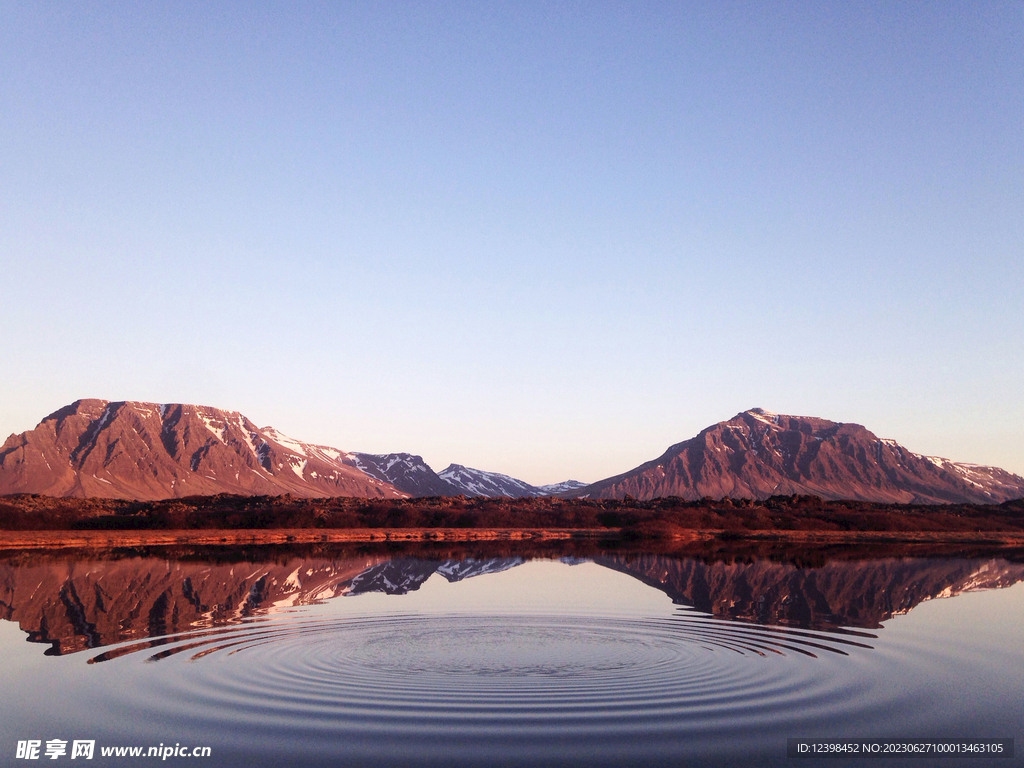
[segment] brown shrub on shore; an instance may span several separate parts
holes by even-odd
[[[742,532],[761,531],[1024,532],[1024,499],[996,505],[890,505],[851,501],[827,501],[811,496],[773,497],[764,501],[737,499],[687,501],[671,497],[646,501],[543,498],[466,498],[461,496],[392,500],[349,498],[306,499],[289,496],[240,496],[223,494],[145,502],[104,499],[59,498],[36,495],[0,496],[0,530],[149,530],[322,528],[327,529],[423,529],[428,528],[497,529],[622,529],[628,537],[678,536],[680,531],[707,530]]]

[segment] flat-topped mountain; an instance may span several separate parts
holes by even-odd
[[[192,405],[80,400],[46,417],[35,429],[9,438],[0,449],[0,494],[35,493],[54,496],[93,497],[151,500],[223,493],[250,495],[291,495],[306,497],[356,496],[375,498],[399,498],[407,496],[389,483],[363,472],[349,454],[330,447],[313,445],[288,438],[271,427],[259,428],[240,413]]]
[[[663,455],[632,470],[582,488],[573,495],[594,498],[623,498],[628,495],[640,499],[676,496],[690,500],[725,497],[763,499],[776,495],[815,495],[827,499],[847,499],[886,503],[998,503],[1024,496],[1024,478],[997,468],[963,463],[916,454],[893,441],[879,438],[861,425],[828,421],[820,418],[780,415],[756,407],[705,429],[695,437],[670,447]]]

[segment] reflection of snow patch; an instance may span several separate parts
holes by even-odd
[[[294,607],[300,595],[300,592],[294,592],[286,597],[273,602],[267,609],[267,613],[272,613],[277,609]]]
[[[299,573],[300,567],[297,567],[286,579],[283,585],[284,589],[288,591],[292,591],[301,589],[301,583],[299,577]]]
[[[453,560],[444,561],[435,571],[451,583],[476,576],[502,572],[524,563],[525,559],[521,557],[513,558],[496,558],[484,560],[468,559],[459,561]]]
[[[330,586],[325,586],[317,590],[310,596],[310,600],[313,601],[328,599],[336,595],[338,591]]]

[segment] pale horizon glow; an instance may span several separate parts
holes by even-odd
[[[234,410],[301,440],[353,451],[418,453],[437,471],[453,462],[542,484],[574,479],[590,482],[626,471],[749,407],[857,423],[918,453],[1024,472],[1024,7],[1010,0],[957,5],[910,3],[546,3],[162,4],[8,3],[0,30],[0,355],[6,374],[0,400],[0,438],[31,429],[46,415],[80,398],[193,403]]]

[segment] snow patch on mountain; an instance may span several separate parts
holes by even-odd
[[[210,431],[221,443],[225,442],[224,437],[226,429],[226,424],[217,425],[217,421],[206,414],[198,413],[198,417],[205,425],[208,431]]]
[[[287,449],[295,453],[304,457],[309,458],[307,451],[310,446],[302,442],[288,437],[283,434],[274,428],[269,426],[262,429],[264,434],[271,438],[274,442]]]

